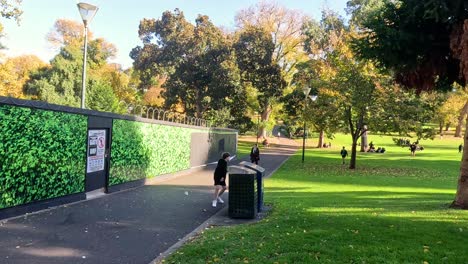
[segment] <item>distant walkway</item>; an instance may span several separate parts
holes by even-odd
[[[115,193],[91,200],[76,203],[0,222],[0,263],[11,264],[23,263],[46,264],[62,263],[129,264],[148,264],[181,240],[209,219],[216,219],[216,221],[229,221],[229,217],[221,211],[227,207],[227,195],[222,196],[226,199],[226,204],[215,208],[211,207],[212,191],[212,175],[215,165],[211,165],[202,169],[194,170],[185,175],[150,185]],[[289,145],[274,145],[262,150],[260,165],[266,169],[266,175],[270,175],[298,149],[293,141],[283,138],[281,143]],[[240,160],[233,161],[228,165],[237,165],[240,161],[248,160],[248,156]],[[216,218],[211,217],[216,214]]]

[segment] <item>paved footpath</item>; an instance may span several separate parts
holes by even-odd
[[[173,177],[161,182],[107,195],[94,199],[62,206],[36,213],[0,221],[0,264],[52,264],[59,263],[114,264],[142,264],[155,263],[185,241],[185,239],[208,223],[229,222],[227,214],[227,193],[223,197],[226,203],[215,208],[211,207],[212,193],[212,175],[215,165],[214,164],[178,177]],[[286,138],[282,138],[280,143],[292,145],[272,146],[262,151],[260,165],[266,169],[266,175],[270,176],[298,148]],[[231,161],[229,165],[236,165],[241,161],[249,159],[247,158]]]

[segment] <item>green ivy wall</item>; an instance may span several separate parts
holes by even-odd
[[[111,151],[111,166],[109,180],[109,185],[114,185],[140,179],[152,177],[163,174],[184,170],[190,168],[190,149],[191,133],[196,130],[187,128],[145,123],[123,120],[114,120]]]
[[[87,117],[81,115],[41,110],[4,105],[0,105],[0,209],[27,203],[76,193],[84,191],[87,124]]]
[[[88,117],[84,115],[8,105],[0,105],[0,209],[12,207],[37,201],[69,195],[85,191],[85,170]],[[209,155],[219,156],[218,138],[227,138],[226,133],[182,127],[115,119],[113,121],[109,186],[184,170],[191,168],[191,145],[195,150],[194,154],[204,148]],[[197,165],[209,162],[200,156]],[[228,133],[235,140],[236,132]],[[227,143],[233,149],[232,142],[231,137]],[[192,136],[198,134],[205,136],[199,137]]]

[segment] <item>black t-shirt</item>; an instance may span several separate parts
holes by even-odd
[[[227,161],[223,159],[220,159],[218,162],[217,166],[215,170],[214,175],[215,182],[220,181],[224,176],[224,178],[226,177],[227,169]]]
[[[347,150],[343,149],[342,148],[341,152],[340,152],[342,157],[346,157],[348,155]]]

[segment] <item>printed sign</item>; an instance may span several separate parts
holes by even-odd
[[[105,162],[105,156],[106,134],[106,130],[88,130],[88,140],[87,163],[87,173],[95,172],[104,170]]]

